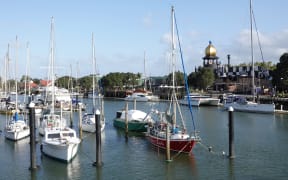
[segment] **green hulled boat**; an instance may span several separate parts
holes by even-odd
[[[152,122],[153,121],[149,114],[139,110],[128,110],[127,115],[128,127],[128,131],[141,132],[146,132],[147,130],[148,124]],[[123,111],[117,111],[116,116],[116,117],[113,121],[114,126],[125,130],[126,128],[126,119],[125,121],[126,116],[126,112],[125,110]]]

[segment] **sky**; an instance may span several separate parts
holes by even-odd
[[[162,76],[170,73],[169,58],[168,54],[171,50],[171,6],[174,6],[186,71],[189,75],[197,67],[202,65],[205,54],[205,49],[211,40],[217,51],[217,55],[222,64],[227,64],[227,54],[231,54],[231,64],[251,63],[250,36],[250,27],[249,0],[234,1],[228,0],[204,0],[200,1],[184,0],[109,0],[102,1],[98,0],[51,0],[47,1],[31,0],[20,1],[15,0],[7,1],[2,0],[0,14],[0,62],[1,76],[3,76],[5,55],[9,44],[10,68],[11,79],[16,75],[18,79],[25,74],[28,62],[30,62],[30,71],[28,75],[33,78],[45,79],[48,75],[51,16],[54,16],[55,50],[55,72],[57,76],[71,75],[75,77],[81,77],[92,74],[92,33],[94,34],[95,54],[98,74],[103,75],[113,72],[123,72],[144,73],[144,58],[145,60],[145,76]],[[253,0],[253,9],[265,62],[271,61],[275,64],[279,62],[280,55],[288,51],[288,27],[286,15],[288,4],[288,0]],[[262,61],[256,36],[254,30],[254,61]],[[180,70],[180,57],[178,52],[176,68]],[[18,44],[16,49],[16,35]],[[15,67],[16,59],[18,63]]]

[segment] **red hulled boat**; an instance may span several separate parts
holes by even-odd
[[[171,132],[169,136],[170,150],[173,151],[178,152],[189,153],[193,150],[192,149],[196,143],[200,139],[196,136],[191,136],[184,132],[177,130],[173,132],[171,128],[171,124],[168,124],[169,132]],[[156,123],[151,127],[150,127],[147,135],[149,140],[153,145],[162,149],[166,149],[167,145],[167,138],[166,134],[167,122],[166,123],[162,122],[163,123]]]
[[[195,145],[200,139],[195,130],[190,136],[186,131],[185,125],[182,114],[180,110],[180,107],[177,101],[177,97],[175,91],[175,54],[174,31],[174,26],[175,20],[174,9],[172,6],[172,12],[171,16],[172,22],[172,51],[171,55],[172,63],[172,89],[171,102],[169,107],[172,108],[170,114],[170,108],[168,112],[163,112],[153,111],[159,118],[155,123],[150,125],[147,132],[147,136],[150,142],[154,145],[160,148],[165,149],[170,148],[171,151],[187,153],[190,153]],[[186,86],[187,93],[189,90],[187,82],[187,77],[184,77]],[[190,100],[188,97],[190,112],[192,114],[192,110],[191,107]],[[176,119],[181,122],[181,126],[176,125]],[[184,76],[186,76],[185,69],[183,65]],[[175,117],[179,114],[179,118]],[[176,112],[178,108],[178,113]],[[183,64],[183,58],[182,61]],[[179,46],[180,48],[180,43]]]

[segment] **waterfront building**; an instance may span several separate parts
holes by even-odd
[[[210,40],[208,45],[205,50],[205,55],[203,58],[203,67],[212,68],[214,72],[215,76],[215,81],[211,89],[218,91],[235,93],[250,94],[252,89],[252,64],[244,65],[238,65],[232,66],[230,62],[231,57],[228,53],[227,58],[228,61],[227,64],[221,64],[217,55],[217,51]],[[272,90],[271,79],[270,72],[260,66],[254,66],[255,84],[257,93],[263,94],[268,92]]]

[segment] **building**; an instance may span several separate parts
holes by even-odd
[[[217,51],[210,40],[208,45],[205,50],[205,55],[203,58],[203,67],[213,68],[215,75],[215,81],[213,86],[213,90],[225,92],[248,94],[252,93],[252,65],[240,66],[231,66],[230,61],[231,56],[227,54],[227,60],[228,60],[227,64],[221,64],[217,55]],[[271,77],[268,71],[262,67],[258,66],[254,66],[254,82],[256,89],[256,93],[267,93],[271,87]]]
[[[203,59],[203,67],[208,67],[210,68],[217,69],[219,64],[221,63],[217,60],[220,58],[216,56],[217,51],[215,47],[213,46],[211,41],[209,41],[209,45],[206,47],[205,52],[205,56],[201,59]]]

